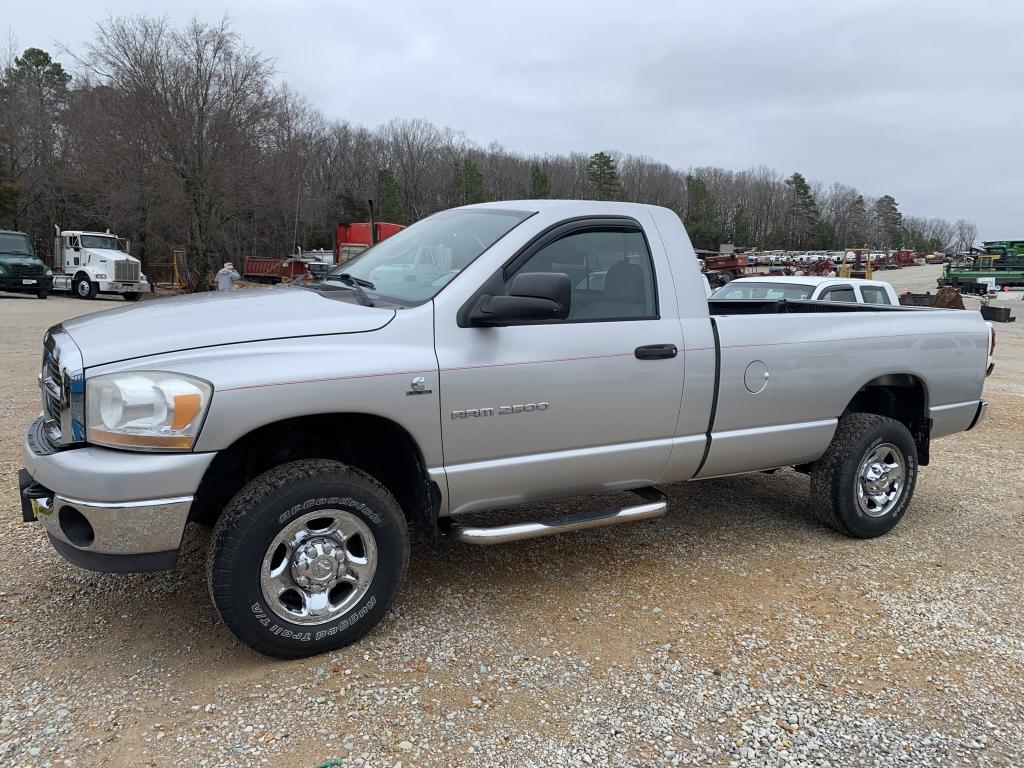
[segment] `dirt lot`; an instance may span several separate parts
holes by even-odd
[[[482,550],[451,543],[436,558],[414,550],[408,582],[391,616],[361,644],[327,656],[296,662],[269,661],[240,646],[218,620],[204,586],[202,529],[190,530],[178,570],[166,574],[108,575],[79,571],[56,556],[38,526],[21,524],[15,484],[22,430],[39,410],[35,380],[44,328],[67,317],[120,303],[0,296],[3,401],[0,418],[0,764],[16,766],[311,766],[334,758],[348,765],[730,765],[1014,765],[1024,751],[1024,577],[1021,468],[1024,464],[1024,321],[998,326],[997,368],[986,387],[990,420],[979,430],[936,443],[931,466],[923,467],[910,513],[892,533],[876,541],[849,541],[811,520],[806,477],[787,471],[669,487],[671,514],[658,521]],[[891,278],[899,286],[935,277],[903,269]],[[593,504],[589,498],[545,507],[545,514]]]

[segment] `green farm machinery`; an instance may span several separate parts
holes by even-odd
[[[984,278],[992,278],[997,286],[1024,286],[1024,240],[1009,240],[1005,241],[984,241],[984,253],[975,257],[971,264],[947,264],[939,281],[939,287],[948,286],[958,287],[963,284],[989,282]]]

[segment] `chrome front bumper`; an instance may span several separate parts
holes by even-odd
[[[115,555],[133,555],[176,550],[179,546],[192,502],[192,496],[132,502],[112,503],[90,502],[68,498],[55,493],[51,498],[36,499],[36,517],[50,536],[84,551]]]
[[[138,283],[133,283],[126,281],[112,280],[109,279],[97,281],[98,290],[103,293],[112,293],[121,294],[133,292],[144,293],[148,293],[152,292],[151,284],[147,281],[142,281]]]
[[[137,571],[173,568],[195,492],[214,454],[137,453],[90,446],[44,454],[32,439],[35,423],[26,435],[23,452],[26,470],[21,481],[26,519],[40,521],[57,551],[72,563],[91,570],[110,571]]]

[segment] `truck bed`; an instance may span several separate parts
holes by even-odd
[[[932,311],[932,307],[911,307],[896,305],[886,305],[786,299],[709,299],[708,303],[710,316],[761,314],[847,313],[856,312]]]

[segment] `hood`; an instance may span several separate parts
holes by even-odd
[[[45,266],[39,258],[26,254],[13,254],[0,251],[0,264],[9,265],[32,266]]]
[[[136,260],[128,254],[122,251],[114,249],[96,248],[84,248],[91,256],[96,256],[102,259],[106,259],[110,261]]]
[[[86,367],[141,357],[189,349],[272,339],[367,332],[382,328],[395,316],[394,309],[365,307],[347,300],[352,294],[346,290],[344,299],[293,286],[256,288],[145,301],[66,321],[62,325],[79,347]]]

